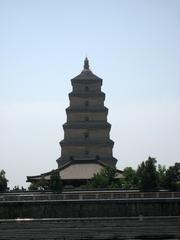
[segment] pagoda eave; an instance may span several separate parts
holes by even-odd
[[[110,140],[109,140],[106,142],[90,141],[81,141],[77,142],[79,141],[74,142],[72,141],[67,141],[63,140],[58,143],[62,146],[83,146],[81,147],[85,146],[89,146],[96,147],[94,146],[103,147],[109,146],[113,147],[114,145],[114,141]]]
[[[85,109],[86,108],[78,108],[68,107],[67,109],[66,107],[66,112],[83,112],[81,113],[85,112],[84,113],[90,112],[94,113],[99,112],[108,112],[108,108],[105,107],[101,108],[89,108],[89,107]]]
[[[63,129],[109,129],[111,128],[111,124],[107,123],[94,123],[94,124],[92,123],[88,124],[83,122],[81,123],[67,123],[63,124]]]
[[[71,92],[70,94],[69,92],[69,97],[79,97],[83,98],[96,97],[103,97],[101,98],[105,99],[105,93],[101,92],[102,93],[75,93]]]

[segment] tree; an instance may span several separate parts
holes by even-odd
[[[20,191],[19,185],[15,186],[14,187],[12,191]]]
[[[135,170],[131,167],[126,167],[123,171],[122,187],[124,189],[133,189],[137,188],[138,179],[137,178],[136,170]]]
[[[63,186],[59,173],[59,171],[52,171],[50,178],[49,185],[49,189],[53,191],[62,191]]]
[[[5,176],[5,174],[6,174],[4,170],[1,170],[0,173],[0,192],[3,192],[7,190],[7,185],[8,181]]]
[[[108,167],[103,167],[98,173],[94,174],[93,178],[90,180],[87,186],[91,188],[114,188],[118,187],[118,180],[115,179],[117,172],[116,168]]]
[[[38,186],[36,182],[33,182],[29,185],[28,190],[30,191],[34,191],[38,190]]]
[[[62,187],[63,187],[61,179],[59,175],[59,172],[54,170],[53,170],[50,175],[50,179],[45,179],[44,175],[43,177],[42,177],[38,180],[31,183],[28,189],[33,191],[38,190],[43,190],[58,191],[62,191]]]
[[[166,177],[166,171],[167,171],[165,166],[163,166],[159,164],[158,167],[157,173],[158,181],[158,188],[161,189],[165,189],[166,187],[165,181]]]
[[[137,170],[138,186],[140,190],[147,191],[156,190],[157,188],[158,179],[157,175],[156,166],[156,159],[154,158],[149,157],[147,161],[144,162],[144,161],[139,165]]]
[[[31,191],[42,190],[48,190],[49,186],[49,181],[47,180],[43,177],[39,178],[41,179],[35,181],[31,183],[28,189]]]
[[[165,185],[169,190],[174,191],[180,191],[180,163],[175,163],[175,165],[174,166],[170,166],[168,170],[166,172],[165,181]]]

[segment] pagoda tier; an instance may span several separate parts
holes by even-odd
[[[110,133],[111,125],[107,122],[107,118],[108,110],[104,105],[105,95],[101,90],[102,83],[102,79],[92,73],[92,72],[89,68],[89,63],[86,57],[84,64],[84,68],[82,72],[77,76],[71,80],[71,82],[73,89],[69,95],[70,105],[66,110],[67,118],[67,122],[63,125],[64,133],[64,139],[60,142],[61,150],[61,157],[57,159],[58,167],[61,168],[65,165],[71,163],[79,162],[83,163],[90,162],[100,162],[106,165],[114,167],[117,161],[112,154],[112,150],[114,143],[110,138]]]

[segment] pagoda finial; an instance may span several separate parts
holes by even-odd
[[[84,70],[89,70],[89,61],[87,57],[86,57],[84,61]]]

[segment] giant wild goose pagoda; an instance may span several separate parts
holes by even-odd
[[[66,109],[67,121],[63,126],[64,132],[64,139],[60,142],[61,150],[61,155],[57,160],[58,168],[54,171],[58,171],[64,185],[80,186],[80,185],[84,184],[103,168],[107,166],[116,167],[117,159],[113,157],[112,151],[114,143],[110,138],[110,134],[111,124],[107,122],[108,109],[104,105],[105,93],[101,91],[102,79],[95,75],[89,68],[89,61],[86,56],[84,63],[84,67],[81,73],[77,76],[71,79],[72,88],[72,92],[69,94],[70,106]],[[52,171],[50,171],[36,176],[27,176],[27,182],[33,182],[37,181],[43,177],[48,180],[50,178]],[[121,171],[117,170],[117,177],[121,177]]]

